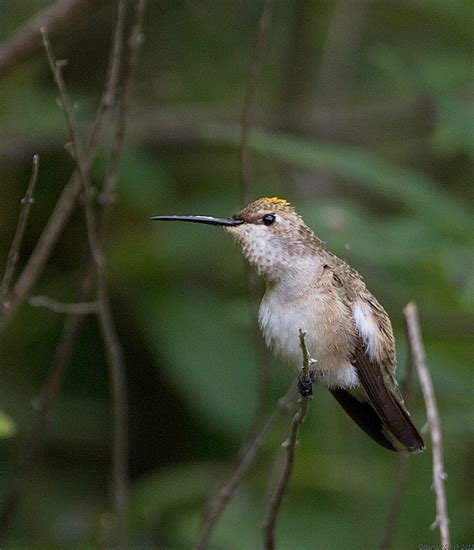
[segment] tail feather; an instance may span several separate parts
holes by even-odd
[[[373,413],[377,416],[381,425],[380,431],[392,444],[396,450],[414,453],[422,451],[424,447],[424,443],[412,421],[398,393],[395,381],[383,375],[387,370],[387,366],[368,356],[363,341],[359,340],[359,344],[355,348],[353,356],[353,364],[356,368],[361,386],[348,391],[359,401],[366,402],[373,409]],[[353,414],[349,413],[359,425],[360,414],[356,410]]]
[[[368,402],[362,402],[345,390],[339,389],[332,389],[331,392],[339,403],[347,413],[361,429],[379,444],[384,447],[393,451],[397,450],[383,433],[383,425],[378,415]]]
[[[398,407],[400,418],[407,429],[401,434],[400,430],[396,429],[394,433],[388,425],[384,423],[376,410],[360,390],[355,390],[332,389],[331,392],[339,403],[359,427],[380,445],[392,451],[401,451],[416,452],[423,449],[423,443],[420,438],[410,419],[402,407]]]

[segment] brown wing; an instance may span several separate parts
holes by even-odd
[[[358,334],[352,361],[358,372],[360,382],[373,408],[379,417],[383,427],[384,436],[390,439],[395,447],[405,449],[410,452],[418,452],[424,450],[424,442],[412,422],[409,415],[404,406],[392,392],[386,386],[383,375],[381,365],[374,363],[368,356],[365,350],[365,345]]]
[[[352,304],[359,300],[369,306],[382,337],[373,353],[373,360],[367,353],[366,345],[354,322],[354,345],[351,361],[357,370],[362,389],[333,389],[332,393],[350,416],[363,430],[382,446],[394,450],[417,452],[424,449],[424,444],[405,407],[395,379],[396,358],[393,334],[389,318],[384,309],[368,291],[360,275],[341,259],[327,252],[327,262],[333,273],[333,281],[334,289],[345,303]]]

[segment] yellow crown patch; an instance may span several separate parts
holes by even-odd
[[[276,197],[266,197],[261,199],[261,202],[272,205],[289,205],[288,201],[285,199],[280,198]]]

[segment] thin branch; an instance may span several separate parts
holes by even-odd
[[[225,484],[219,491],[215,497],[210,501],[207,514],[202,525],[198,540],[194,546],[194,550],[203,550],[207,547],[213,532],[219,519],[227,506],[233,499],[237,488],[260,452],[271,430],[278,420],[283,412],[289,410],[294,397],[295,388],[293,383],[287,392],[278,402],[277,407],[263,426],[261,430],[253,440],[247,447],[245,452],[237,466]]]
[[[44,45],[50,65],[60,96],[60,103],[64,111],[71,139],[72,149],[86,198],[85,205],[87,235],[92,256],[96,265],[99,309],[99,322],[102,332],[109,369],[112,388],[113,416],[113,482],[114,506],[117,522],[118,546],[125,548],[127,544],[126,539],[126,508],[128,487],[128,437],[127,414],[127,398],[125,372],[125,368],[122,349],[114,325],[110,305],[107,283],[107,270],[106,261],[98,235],[97,222],[94,210],[93,197],[88,179],[88,175],[78,134],[72,112],[68,105],[65,86],[61,71],[61,65],[56,61],[47,36],[47,31],[43,27],[42,32]]]
[[[53,406],[59,394],[67,367],[79,333],[83,314],[71,314],[66,317],[61,337],[52,361],[50,372],[43,386],[36,410],[36,416],[30,432],[20,452],[16,474],[11,483],[2,502],[0,514],[0,538],[4,541],[16,509],[18,500],[25,482],[29,475],[38,449],[46,431]],[[62,193],[48,224],[23,272],[23,282],[22,293],[17,289],[17,306],[21,302],[35,281],[47,259],[74,206],[82,185],[77,169]],[[126,16],[127,0],[119,0],[110,52],[106,82],[89,139],[87,159],[88,167],[92,162],[98,150],[110,110],[116,98],[123,50]],[[81,281],[78,303],[86,302],[91,292],[94,273],[89,259]]]
[[[41,39],[40,28],[47,28],[50,36],[55,36],[61,34],[85,19],[102,7],[108,4],[110,0],[60,0],[31,17],[16,33],[0,46],[0,78],[41,50]]]
[[[432,444],[433,472],[433,487],[436,497],[436,518],[431,528],[439,528],[441,544],[443,548],[449,548],[449,523],[444,482],[447,477],[444,468],[440,419],[433,385],[426,361],[419,320],[417,307],[415,303],[411,302],[404,309],[404,314],[407,327],[410,349],[417,372],[425,403],[429,428]]]
[[[10,285],[14,275],[28,219],[31,207],[34,201],[33,195],[37,181],[39,162],[39,156],[34,154],[32,164],[32,171],[28,187],[25,195],[21,202],[21,209],[17,225],[11,247],[7,259],[6,267],[1,287],[1,310],[0,317],[3,318],[3,310],[8,308],[8,294],[10,289]]]
[[[103,217],[106,218],[107,210],[107,205],[112,202],[113,196],[117,186],[119,165],[123,152],[127,126],[127,118],[133,81],[135,76],[139,53],[144,40],[142,32],[147,3],[146,0],[138,0],[135,19],[127,42],[128,50],[127,60],[123,77],[123,89],[119,104],[119,108],[116,127],[113,142],[111,158],[102,192],[99,198],[100,203],[104,205],[103,212]],[[106,224],[105,219],[102,224],[105,229]]]
[[[394,488],[387,515],[385,531],[380,547],[381,550],[389,550],[393,547],[399,515],[400,515],[402,501],[406,490],[406,485],[408,477],[409,463],[410,455],[403,453],[399,453],[397,459]],[[414,392],[415,381],[412,352],[409,352],[406,364],[406,370],[402,385],[402,391],[407,409],[411,408],[412,399]],[[406,331],[408,336],[408,328],[406,325]]]
[[[0,543],[4,544],[22,492],[25,482],[29,478],[37,452],[49,422],[53,405],[59,394],[69,360],[79,333],[82,315],[68,315],[65,322],[60,340],[55,352],[49,375],[42,389],[40,398],[36,400],[37,405],[35,409],[36,415],[30,431],[21,449],[15,474],[3,498],[0,511]],[[92,282],[92,278],[86,274],[82,281],[81,300],[89,295]]]
[[[286,451],[286,463],[272,498],[268,514],[264,526],[264,546],[266,550],[273,550],[275,546],[275,534],[276,522],[288,485],[293,469],[294,464],[299,430],[306,416],[312,394],[312,387],[314,380],[311,370],[311,366],[315,361],[310,358],[305,342],[305,335],[307,334],[300,329],[299,334],[301,347],[303,358],[303,363],[298,385],[300,394],[299,407],[291,422],[289,434],[282,446]]]
[[[28,301],[29,304],[34,307],[40,307],[48,309],[56,313],[62,314],[77,315],[98,314],[99,305],[98,302],[88,302],[64,303],[45,296],[33,296]]]
[[[76,168],[67,184],[63,189],[52,213],[37,243],[15,285],[9,303],[9,308],[5,315],[4,322],[7,323],[21,304],[41,273],[75,206],[82,188],[81,177]],[[116,22],[108,68],[107,82],[99,105],[88,143],[86,165],[88,171],[98,152],[110,110],[116,95],[122,56],[127,4],[126,0],[120,0],[118,4]]]
[[[250,201],[251,169],[251,152],[249,148],[249,144],[257,83],[261,72],[263,57],[266,45],[273,4],[273,0],[264,0],[263,8],[259,22],[259,27],[256,44],[251,63],[244,96],[244,103],[241,118],[241,124],[242,130],[240,148],[240,164],[241,172],[240,176],[241,184],[241,201],[244,205]]]

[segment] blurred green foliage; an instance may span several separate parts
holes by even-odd
[[[334,0],[276,1],[256,102],[259,129],[252,136],[254,196],[280,195],[288,198],[330,248],[357,268],[393,318],[402,377],[406,354],[401,309],[412,298],[420,307],[427,353],[441,412],[446,460],[448,505],[453,544],[474,541],[472,375],[474,320],[474,288],[472,63],[474,19],[473,2],[431,0],[348,2]],[[223,233],[212,228],[185,225],[157,226],[147,220],[154,214],[183,213],[227,215],[239,209],[239,114],[262,3],[169,1],[149,3],[144,43],[129,121],[129,138],[120,171],[120,187],[106,243],[115,318],[126,354],[131,424],[131,496],[129,509],[131,548],[190,548],[208,498],[223,482],[253,421],[258,399],[251,321],[240,254]],[[20,504],[8,548],[97,548],[110,520],[110,446],[109,389],[103,351],[95,320],[90,317],[83,327],[46,440]],[[278,526],[279,548],[375,548],[381,539],[397,458],[374,444],[354,426],[328,394],[318,389],[302,432],[295,471]],[[42,155],[36,197],[20,261],[22,265],[31,251],[74,164],[62,147],[68,139],[47,64],[41,54],[3,79],[0,89],[0,217],[0,258],[6,258],[28,178],[32,153]],[[3,494],[13,473],[18,450],[34,418],[34,404],[49,369],[62,326],[62,315],[24,305],[5,333],[0,351],[0,488]],[[212,548],[246,549],[260,546],[260,527],[282,457],[281,447],[290,417],[281,420],[215,533]],[[113,11],[108,6],[75,31],[53,42],[58,56],[69,59],[64,75],[85,132],[94,114],[105,72]],[[411,458],[409,483],[399,523],[395,549],[438,543],[437,533],[428,529],[435,516],[430,452]],[[77,208],[33,293],[75,302],[87,246],[83,212]],[[5,40],[25,20],[48,2],[5,0],[0,7],[0,40]],[[270,390],[274,403],[290,383],[292,374],[274,363]],[[105,146],[93,168],[94,184],[102,185],[110,152]],[[419,391],[412,411],[418,427],[426,422]]]

